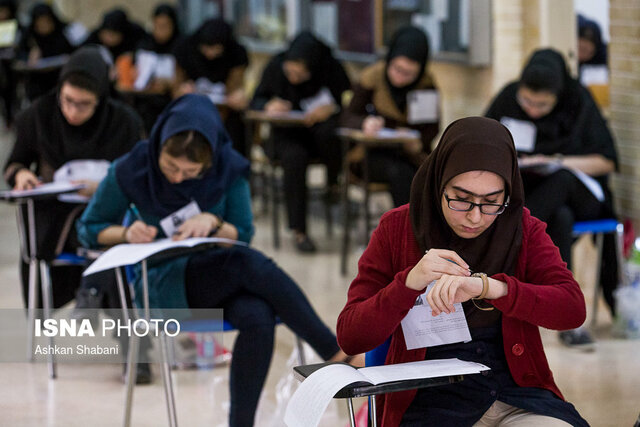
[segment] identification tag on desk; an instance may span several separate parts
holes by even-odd
[[[409,92],[407,95],[407,103],[408,107],[407,112],[407,122],[410,124],[420,124],[437,122],[439,119],[439,97],[437,91],[433,90],[415,90]]]
[[[192,201],[184,207],[162,219],[160,222],[160,226],[161,226],[164,232],[167,237],[171,237],[184,222],[190,218],[201,213],[201,211],[196,201]]]
[[[432,316],[432,310],[426,300],[426,296],[428,292],[434,285],[435,281],[427,287],[426,291],[417,298],[413,307],[401,322],[403,333],[408,350],[460,342],[466,342],[471,341],[470,333],[461,302],[454,304],[455,312],[448,314],[443,312],[436,317]]]
[[[505,116],[500,119],[500,122],[509,130],[513,137],[516,150],[522,153],[532,153],[535,147],[537,129],[533,123],[529,121],[515,119],[515,118]]]

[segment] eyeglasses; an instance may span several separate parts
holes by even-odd
[[[482,214],[491,215],[498,215],[504,212],[506,208],[509,204],[509,196],[503,204],[483,203],[476,203],[464,200],[456,199],[451,199],[444,191],[444,196],[447,202],[448,207],[452,210],[456,211],[467,212],[471,211],[476,206],[478,206]]]
[[[67,96],[61,95],[59,98],[60,105],[67,108],[72,107],[77,111],[82,113],[90,111],[97,107],[97,102],[91,101],[76,101],[72,99]]]
[[[521,107],[536,110],[541,113],[545,114],[551,112],[556,105],[556,101],[550,101],[536,102],[524,96],[519,92],[516,95],[517,102]]]

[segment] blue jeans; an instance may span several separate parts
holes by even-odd
[[[238,246],[230,248],[217,248],[196,254],[189,259],[186,270],[185,284],[188,303],[191,308],[224,308],[224,318],[240,331],[234,346],[230,377],[230,388],[231,404],[229,426],[252,426],[258,401],[269,367],[273,350],[275,319],[276,315],[298,336],[308,342],[325,361],[339,351],[336,337],[319,318],[295,282],[271,260],[256,250]]]

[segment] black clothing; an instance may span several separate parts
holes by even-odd
[[[124,11],[120,9],[114,9],[104,15],[102,23],[100,27],[91,32],[84,45],[95,44],[103,45],[99,37],[100,30],[106,29],[121,33],[123,35],[121,43],[116,46],[105,46],[109,51],[115,63],[120,55],[127,53],[133,53],[138,45],[143,40],[149,37],[145,30],[138,24],[130,21]]]
[[[48,5],[40,3],[35,5],[31,11],[31,21],[29,26],[22,36],[16,50],[16,57],[21,60],[28,60],[30,51],[34,48],[38,48],[41,53],[41,58],[45,58],[69,54],[74,50],[74,48],[64,33],[65,28],[67,24],[63,22],[57,17],[52,8]],[[28,99],[33,100],[49,91],[56,86],[59,70],[51,70],[53,71],[35,72],[26,74],[25,79],[25,91]],[[46,35],[38,34],[35,29],[35,23],[37,19],[44,16],[50,17],[54,24],[54,29],[50,34]]]
[[[301,101],[317,95],[321,89],[325,88],[329,90],[337,106],[341,105],[343,92],[349,89],[350,82],[341,64],[332,56],[329,48],[307,32],[303,32],[293,40],[288,50],[273,57],[264,70],[260,83],[250,104],[252,109],[262,110],[271,99],[275,97],[290,101],[293,110],[301,110]],[[284,172],[285,199],[287,207],[290,228],[306,234],[306,169],[311,158],[318,157],[327,165],[328,186],[336,184],[341,161],[341,147],[335,132],[338,125],[337,114],[326,120],[310,127],[284,128],[274,128],[272,138],[275,143],[275,153],[266,153],[281,161]],[[297,85],[290,84],[283,70],[283,63],[287,60],[304,60],[311,75],[309,80]]]
[[[213,83],[221,82],[225,83],[231,70],[236,67],[242,66],[246,67],[249,63],[246,49],[234,39],[230,25],[220,19],[212,19],[205,22],[195,33],[178,43],[174,51],[177,63],[185,72],[188,79],[195,80],[203,76]],[[215,45],[219,44],[224,47],[224,51],[219,57],[209,60],[199,50],[200,45]]]
[[[12,187],[15,183],[15,174],[21,169],[35,165],[35,173],[46,182],[52,181],[54,172],[66,162],[78,159],[102,159],[111,161],[129,151],[142,134],[142,122],[135,112],[127,106],[108,97],[108,79],[107,68],[96,48],[85,47],[75,53],[63,69],[62,77],[74,72],[82,73],[93,79],[102,90],[95,112],[87,122],[79,126],[73,126],[68,123],[60,110],[57,91],[53,91],[39,99],[16,117],[16,142],[4,170],[4,178]],[[53,200],[36,203],[37,251],[38,259],[51,260],[55,258],[62,247],[73,252],[77,246],[72,222],[82,211],[83,206]],[[55,307],[61,306],[73,298],[73,293],[79,282],[82,269],[78,267],[51,268]],[[28,282],[28,273],[23,263],[23,288],[25,295]]]
[[[385,72],[385,79],[393,100],[400,111],[405,111],[406,105],[407,94],[417,86],[425,72],[429,53],[429,46],[427,37],[423,31],[415,27],[405,27],[397,30],[389,44],[389,49],[386,58],[386,67],[388,67],[391,60],[399,56],[403,56],[417,62],[419,65],[420,72],[414,81],[405,86],[399,88],[392,85]]]
[[[535,52],[523,72],[521,81],[510,83],[496,96],[485,115],[498,120],[507,117],[530,122],[536,127],[535,145],[532,152],[525,154],[564,155],[581,155],[598,154],[613,161],[617,165],[618,159],[612,136],[602,116],[588,90],[570,77],[561,55],[554,51],[548,49]],[[603,218],[614,216],[612,196],[606,175],[593,177],[603,187],[605,202],[599,203],[572,174],[566,171],[561,171],[543,179],[523,173],[526,194],[525,203],[533,215],[548,223],[548,232],[554,243],[560,247],[563,260],[571,265],[570,241],[574,221]],[[542,86],[536,90],[549,90],[554,87],[559,88],[556,105],[550,113],[538,119],[531,119],[519,105],[516,97],[519,85],[523,84],[528,87],[531,80]],[[612,250],[607,236],[606,252],[603,251],[603,262],[600,281],[608,301],[612,301],[610,294],[617,285],[617,267],[615,250]]]
[[[279,54],[272,58],[265,68],[259,85],[256,89],[251,105],[252,109],[262,110],[268,101],[274,97],[278,97],[291,102],[293,110],[301,110],[300,100],[316,95],[321,88],[326,87],[331,93],[338,107],[342,104],[342,93],[350,88],[350,82],[341,64],[333,57],[329,48],[307,32],[303,32],[290,44],[294,54],[288,51]],[[314,68],[308,67],[312,77],[309,80],[298,85],[294,85],[290,83],[283,71],[283,61],[299,56],[300,45],[313,46],[306,55],[307,58],[305,62]],[[314,39],[315,43],[310,43],[310,38]]]
[[[472,341],[468,342],[430,347],[426,356],[426,360],[455,358],[480,363],[490,367],[491,371],[484,371],[480,374],[465,376],[463,381],[442,386],[419,389],[414,399],[402,418],[401,427],[436,426],[471,426],[478,421],[496,400],[541,415],[560,419],[575,427],[587,427],[588,423],[581,417],[572,404],[561,399],[548,390],[539,388],[518,386],[511,375],[505,356],[500,326],[471,329]]]
[[[142,39],[138,44],[137,49],[147,50],[159,54],[172,54],[176,43],[180,37],[179,25],[176,11],[173,6],[166,4],[161,4],[154,9],[153,16],[154,19],[159,16],[166,16],[173,22],[173,34],[166,42],[160,43],[154,38],[152,34]]]

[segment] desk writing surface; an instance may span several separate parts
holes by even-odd
[[[32,64],[25,61],[16,61],[13,67],[15,71],[20,72],[46,72],[56,70],[60,68],[66,64],[69,58],[69,55],[58,55],[60,56],[55,56],[43,58]]]
[[[262,110],[250,110],[246,112],[245,117],[249,120],[260,121],[277,125],[294,125],[303,126],[304,122],[305,112],[296,110],[282,113],[268,113]]]
[[[348,139],[358,143],[368,144],[373,145],[377,144],[382,145],[382,144],[397,145],[414,141],[419,138],[419,132],[416,137],[416,131],[409,131],[405,132],[401,131],[392,132],[388,130],[379,134],[374,136],[365,134],[362,130],[347,128],[338,128],[337,132],[340,137]]]
[[[69,182],[52,182],[39,185],[35,188],[28,190],[8,190],[0,192],[0,198],[6,200],[19,200],[32,198],[32,199],[52,197],[67,193],[75,192],[85,187],[85,184],[73,184]]]

